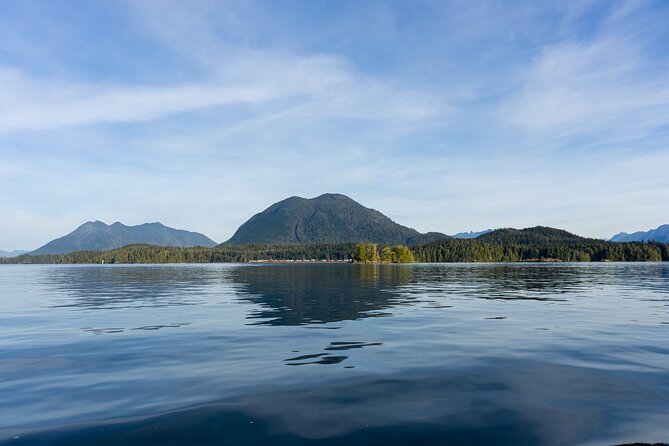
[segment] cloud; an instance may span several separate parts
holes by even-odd
[[[32,79],[16,69],[0,69],[0,132],[29,129],[51,129],[60,127],[103,123],[148,121],[178,113],[184,113],[218,106],[257,105],[290,98],[316,106],[320,115],[376,120],[421,119],[438,115],[438,107],[428,95],[419,91],[398,88],[386,81],[358,73],[344,61],[334,56],[320,55],[307,57],[249,52],[235,68],[201,82],[162,87],[139,85],[104,85]]]
[[[511,6],[495,2],[379,6],[386,12],[378,21],[377,5],[341,4],[332,18],[317,7],[291,10],[275,3],[147,2],[110,3],[106,11],[93,4],[75,18],[60,9],[41,15],[50,42],[46,51],[33,31],[37,22],[32,14],[7,14],[0,54],[0,171],[0,247],[35,247],[91,219],[137,223],[159,220],[171,226],[198,230],[219,241],[227,239],[242,222],[271,203],[291,195],[312,197],[324,192],[341,192],[419,230],[454,232],[501,226],[557,225],[586,235],[609,236],[616,231],[647,227],[668,215],[662,197],[669,193],[669,181],[662,171],[666,164],[667,80],[664,11],[656,6],[618,7],[595,1],[564,4],[519,3]],[[97,33],[101,14],[115,22],[103,33]],[[72,51],[74,41],[87,38],[89,51]],[[14,53],[7,49],[15,42],[23,43]]]
[[[83,125],[112,122],[130,122],[151,120],[174,113],[185,112],[218,105],[261,102],[276,98],[279,93],[266,87],[255,85],[231,87],[212,85],[182,85],[174,87],[162,88],[133,86],[127,87],[103,87],[70,83],[32,80],[14,72],[0,72],[0,80],[5,86],[0,92],[0,132],[23,129],[50,129],[64,126]]]
[[[530,64],[519,91],[503,104],[499,117],[504,124],[518,127],[530,132],[561,137],[589,134],[605,134],[604,138],[623,137],[637,137],[655,129],[669,124],[669,83],[666,78],[667,66],[652,60],[640,44],[629,39],[604,37],[591,42],[569,42],[546,46],[540,52],[537,58]]]

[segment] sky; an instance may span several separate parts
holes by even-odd
[[[505,227],[553,226],[591,237],[607,238],[620,231],[646,230],[669,222],[669,24],[669,1],[344,1],[130,1],[0,0],[0,249],[34,249],[90,220],[136,224],[159,221],[168,226],[201,232],[218,242],[226,241],[244,221],[279,200],[295,195],[308,198],[331,192],[341,193],[420,231],[456,232]]]

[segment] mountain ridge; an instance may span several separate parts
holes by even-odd
[[[29,252],[28,250],[21,250],[15,249],[11,251],[0,250],[0,258],[7,258],[16,257],[25,254]]]
[[[589,242],[601,242],[602,240],[583,237],[569,232],[563,229],[559,229],[545,226],[536,226],[522,229],[508,228],[497,229],[477,237],[476,240],[493,243],[518,244],[571,244]]]
[[[637,241],[642,242],[655,241],[665,243],[669,243],[669,224],[665,224],[653,229],[646,231],[639,231],[632,233],[621,232],[608,239],[613,242],[628,242]]]
[[[159,222],[146,223],[133,226],[127,226],[120,222],[115,222],[110,225],[98,220],[86,222],[67,235],[58,238],[29,253],[30,255],[53,254],[65,254],[77,251],[91,250],[96,251],[113,249],[132,244],[148,244],[160,246],[189,247],[195,246],[212,247],[217,243],[202,234],[168,227]]]

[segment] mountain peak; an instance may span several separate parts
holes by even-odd
[[[138,226],[145,227],[157,227],[155,228],[161,227],[163,228],[168,226],[166,226],[159,222],[148,222],[140,225]]]
[[[99,220],[94,220],[96,221],[88,221],[80,226],[81,227],[102,227],[102,226],[106,227],[109,226],[105,223]]]
[[[240,227],[226,244],[234,245],[249,244],[285,244],[373,242],[387,244],[415,244],[447,237],[443,234],[433,233],[424,236],[414,229],[399,225],[383,214],[373,209],[367,208],[346,195],[335,193],[326,193],[310,199],[294,196],[275,203],[262,212],[255,215]]]
[[[337,193],[325,193],[311,199],[314,200],[320,201],[328,199],[334,200],[341,199],[345,200],[354,201],[349,197],[345,195]]]

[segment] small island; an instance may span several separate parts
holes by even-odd
[[[382,246],[379,251],[378,245],[374,243],[362,243],[357,245],[355,252],[353,255],[353,261],[356,263],[408,263],[415,262],[414,255],[408,247],[403,245],[397,245],[393,247],[386,245]]]

